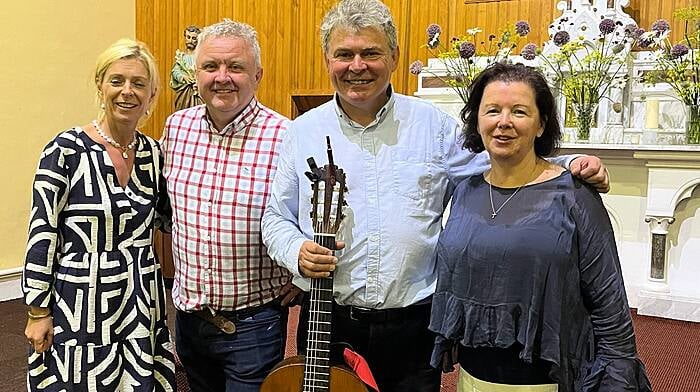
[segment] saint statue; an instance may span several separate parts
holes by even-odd
[[[184,32],[185,44],[185,51],[176,50],[174,64],[171,72],[170,87],[174,89],[176,94],[175,101],[175,110],[177,111],[204,103],[200,97],[199,97],[196,84],[194,50],[197,44],[197,40],[200,30],[197,26],[192,25],[185,28]]]

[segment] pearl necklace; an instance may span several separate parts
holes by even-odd
[[[92,124],[95,128],[98,134],[106,141],[111,145],[120,150],[121,150],[121,154],[124,159],[128,159],[128,151],[132,150],[135,146],[137,141],[135,135],[131,141],[127,146],[123,146],[111,137],[105,133],[99,125],[96,120],[92,120]]]

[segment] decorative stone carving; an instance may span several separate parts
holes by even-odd
[[[629,0],[571,0],[567,1],[559,1],[556,8],[562,11],[562,15],[557,18],[550,24],[549,29],[550,37],[560,30],[565,30],[573,37],[583,36],[587,42],[593,42],[600,33],[598,25],[603,18],[610,18],[623,24],[617,28],[621,30],[627,25],[632,24],[637,25],[636,21],[628,14],[622,10],[629,5]],[[544,44],[543,54],[548,55],[555,51],[556,47],[550,39]]]

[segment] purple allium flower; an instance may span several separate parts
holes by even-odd
[[[436,48],[439,44],[439,37],[441,32],[441,28],[439,25],[435,24],[430,24],[427,29],[426,31],[428,38],[428,44],[427,42],[428,47],[432,49]]]
[[[610,34],[614,31],[616,26],[615,22],[612,19],[606,18],[600,22],[599,27],[601,34],[606,35]]]
[[[561,30],[556,33],[553,37],[553,41],[556,46],[560,47],[564,45],[570,41],[570,36],[568,32],[566,31]]]
[[[462,44],[461,42],[459,49],[459,53],[460,57],[464,59],[468,59],[475,55],[475,51],[476,53],[476,48],[474,44],[470,42],[463,42]]]
[[[634,39],[637,40],[641,38],[642,35],[646,32],[645,29],[638,27],[629,35]]]
[[[417,75],[421,73],[423,69],[423,63],[419,60],[417,60],[410,64],[409,69],[410,73],[414,75]]]
[[[533,43],[527,43],[523,48],[521,52],[521,56],[525,59],[528,60],[532,60],[536,58],[537,50],[537,46]]]
[[[521,20],[516,23],[515,26],[516,33],[520,36],[524,36],[528,34],[530,31],[530,25],[525,21]]]
[[[670,51],[670,55],[672,59],[677,59],[684,56],[689,53],[689,49],[686,45],[682,44],[677,44],[672,47]]]
[[[668,21],[664,19],[659,19],[652,24],[652,30],[657,32],[659,33],[663,33],[669,30],[670,29],[670,25]]]
[[[441,28],[438,24],[434,24],[434,23],[429,25],[426,31],[429,38],[437,34],[440,34],[441,32]]]

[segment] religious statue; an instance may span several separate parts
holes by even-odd
[[[174,64],[171,72],[170,87],[174,89],[176,94],[175,101],[175,111],[180,110],[201,104],[203,104],[203,100],[199,97],[196,84],[194,50],[197,44],[197,41],[200,30],[197,26],[192,25],[185,28],[184,32],[185,44],[185,51],[176,50]]]

